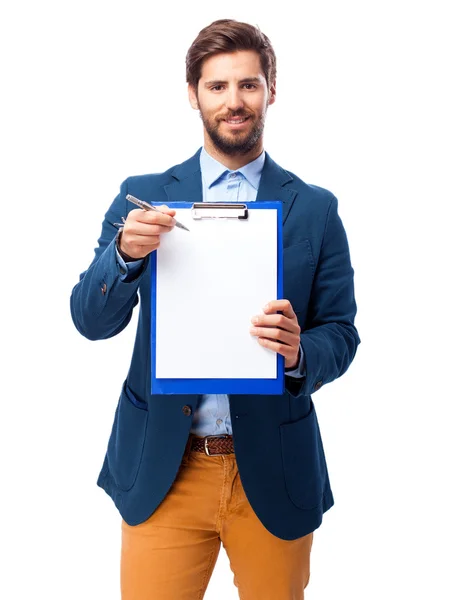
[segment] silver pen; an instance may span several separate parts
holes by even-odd
[[[160,210],[154,206],[131,195],[127,193],[126,199],[136,205],[142,209],[147,211],[151,210],[165,214]],[[187,231],[191,231],[187,227],[175,219],[175,226]]]

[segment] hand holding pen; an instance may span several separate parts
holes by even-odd
[[[126,194],[126,199],[136,205],[140,208],[147,211],[151,211],[162,212],[161,208],[169,209],[166,205],[158,208],[153,205],[146,202],[135,197],[130,194]],[[175,219],[174,220],[175,226],[184,230],[189,231],[187,227]]]
[[[160,246],[160,236],[173,230],[176,225],[184,229],[188,229],[179,223],[173,218],[177,211],[164,205],[157,208],[129,195],[125,198],[139,206],[142,210],[136,209],[129,212],[127,218],[121,223],[113,224],[121,229],[118,241],[119,250],[129,258],[137,260],[137,259],[144,258],[151,252]]]

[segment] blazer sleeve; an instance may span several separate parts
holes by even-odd
[[[81,334],[91,340],[105,339],[114,336],[124,329],[131,320],[133,309],[138,303],[138,290],[139,284],[148,262],[148,257],[144,260],[144,264],[138,276],[129,280],[122,280],[122,268],[116,256],[116,240],[117,230],[113,223],[120,222],[122,217],[127,215],[127,180],[121,184],[119,195],[115,199],[105,215],[94,258],[88,269],[79,275],[79,281],[73,288],[70,300],[71,314],[74,325]]]
[[[303,379],[286,378],[286,389],[294,397],[312,394],[325,384],[331,382],[345,373],[354,358],[360,339],[354,321],[357,310],[354,293],[354,271],[351,265],[349,248],[346,233],[338,213],[338,201],[332,194],[316,271],[309,301],[307,328],[300,335],[305,357],[306,373]]]

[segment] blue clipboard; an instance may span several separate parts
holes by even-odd
[[[157,250],[151,253],[151,394],[255,394],[280,395],[284,393],[284,357],[278,353],[276,360],[276,377],[271,379],[261,378],[208,379],[196,378],[161,378],[156,371],[157,360],[156,333],[158,290],[157,265]],[[224,207],[230,212],[234,209],[238,209],[239,219],[248,218],[251,211],[273,209],[277,211],[277,299],[281,299],[283,295],[283,247],[282,224],[282,201],[263,201],[261,202],[233,203],[217,203],[217,209]],[[203,214],[206,208],[215,207],[215,204],[207,203],[174,202],[167,203],[167,207],[176,209],[181,208],[201,209]],[[191,222],[185,223],[191,230]],[[243,209],[249,212],[244,213]]]

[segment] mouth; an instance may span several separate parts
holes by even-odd
[[[237,129],[243,127],[243,125],[251,118],[249,117],[232,117],[228,119],[223,119],[224,122],[232,129]]]

